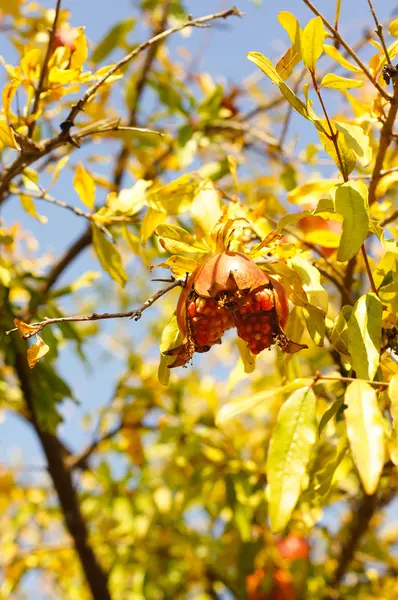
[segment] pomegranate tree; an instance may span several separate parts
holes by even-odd
[[[305,347],[290,341],[283,331],[288,315],[288,304],[286,294],[281,284],[262,271],[256,263],[243,253],[226,250],[210,257],[192,273],[180,295],[177,307],[177,322],[183,341],[181,345],[169,351],[170,355],[176,355],[176,360],[170,367],[182,366],[186,364],[196,352],[208,352],[213,345],[221,343],[221,339],[225,331],[236,327],[238,336],[246,342],[251,353],[256,355],[265,349],[277,344],[284,352],[295,352]]]

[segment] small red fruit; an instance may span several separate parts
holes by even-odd
[[[308,559],[310,550],[308,541],[297,535],[292,533],[286,537],[282,539],[278,540],[277,545],[279,551],[282,557],[287,560]]]
[[[286,352],[295,352],[305,347],[289,341],[283,331],[288,315],[288,305],[286,293],[280,283],[274,280],[265,273],[248,257],[242,253],[227,251],[211,256],[193,272],[181,293],[177,307],[177,322],[184,341],[179,347],[169,351],[169,354],[176,355],[176,360],[170,367],[182,366],[190,360],[195,352],[207,352],[213,344],[221,344],[221,339],[225,331],[233,327],[237,328],[238,336],[245,341],[253,354],[257,354],[276,343]]]

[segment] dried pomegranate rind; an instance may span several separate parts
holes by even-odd
[[[245,341],[253,354],[257,354],[276,343],[284,352],[293,353],[307,347],[289,340],[283,331],[288,317],[288,306],[287,297],[282,285],[267,275],[249,258],[242,253],[226,251],[212,256],[193,272],[181,293],[177,306],[177,322],[183,338],[182,344],[167,353],[177,357],[171,368],[185,365],[192,357],[195,352],[207,352],[213,345],[221,343],[222,336],[226,330],[236,326],[239,337]]]

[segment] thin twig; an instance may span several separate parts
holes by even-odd
[[[364,243],[361,246],[361,252],[364,260],[365,266],[369,281],[371,286],[372,292],[378,295],[377,290],[370,267],[369,261]]]
[[[111,440],[113,438],[124,429],[136,430],[139,429],[153,429],[144,425],[140,422],[131,424],[126,424],[122,422],[100,437],[95,439],[81,452],[75,455],[72,455],[66,460],[68,468],[72,469],[81,468],[86,463],[88,459],[99,447],[103,442]]]
[[[372,0],[368,0],[369,7],[376,25],[376,29],[375,31],[379,38],[385,54],[388,66],[389,65],[391,65],[391,61],[385,41],[382,26],[378,20],[377,16],[372,3]]]
[[[91,86],[87,90],[83,96],[71,109],[63,125],[63,131],[68,135],[70,128],[73,126],[75,119],[79,112],[83,111],[86,104],[89,100],[108,79],[108,78],[150,46],[156,44],[160,41],[176,32],[180,31],[189,27],[197,27],[217,19],[225,19],[231,16],[244,16],[235,6],[229,9],[193,19],[189,19],[181,24],[166,30],[139,45],[132,51],[126,55],[113,66],[107,73]]]
[[[51,54],[53,50],[54,39],[56,32],[57,26],[61,5],[61,0],[57,0],[55,11],[54,19],[50,33],[45,57],[43,63],[37,88],[35,95],[33,107],[30,115],[34,115],[38,110],[40,102],[40,96],[43,91],[45,79],[47,74],[48,65]],[[28,132],[28,137],[31,138],[33,134],[36,123],[36,119],[29,125]]]
[[[27,340],[40,331],[45,327],[49,325],[66,322],[82,322],[103,320],[121,318],[128,318],[136,321],[140,319],[142,315],[142,312],[154,304],[157,300],[170,291],[175,288],[184,286],[185,280],[177,279],[168,286],[160,290],[144,302],[142,306],[137,309],[134,309],[130,311],[110,313],[93,313],[90,315],[80,315],[64,317],[51,318],[47,318],[42,321],[30,324],[37,329],[32,333],[28,333],[22,337]],[[10,330],[6,331],[6,336],[13,332],[18,331],[17,327]]]
[[[134,88],[134,95],[130,109],[129,116],[129,126],[137,126],[137,113],[140,105],[140,101],[144,91],[161,43],[159,42],[149,47],[148,51],[142,65],[141,71],[138,75]],[[116,158],[113,171],[113,178],[114,192],[120,189],[122,181],[127,165],[130,152],[130,148],[129,144],[125,142],[122,146]],[[153,30],[153,37],[163,32],[166,26],[170,7],[170,1],[166,0],[164,4],[160,18]]]
[[[390,382],[366,380],[356,378],[337,376],[326,376],[321,373],[317,373],[314,377],[315,381],[322,380],[339,381],[349,383],[357,381],[361,381],[370,385],[377,387],[388,387]]]
[[[372,205],[377,199],[376,194],[377,184],[380,179],[386,154],[392,139],[391,135],[398,112],[398,82],[396,76],[393,80],[393,84],[394,92],[392,102],[386,119],[381,130],[380,140],[371,179],[369,186],[369,205]]]
[[[338,32],[326,19],[312,3],[308,0],[302,0],[306,5],[313,13],[321,18],[323,22],[326,27],[332,34],[335,39],[343,46],[346,51],[353,59],[361,69],[366,76],[376,88],[381,95],[385,100],[391,101],[392,99],[389,95],[380,85],[374,78],[369,70],[356,53],[342,37]]]

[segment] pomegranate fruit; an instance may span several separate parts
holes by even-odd
[[[245,341],[253,354],[257,354],[277,343],[284,352],[295,352],[305,347],[290,341],[283,332],[288,316],[288,304],[285,292],[281,284],[267,275],[248,256],[237,252],[225,251],[209,258],[192,273],[180,295],[177,307],[177,322],[183,338],[183,344],[168,353],[178,357],[170,367],[185,365],[192,357],[195,352],[206,352],[215,344],[220,344],[224,332],[236,326],[238,336]]]

